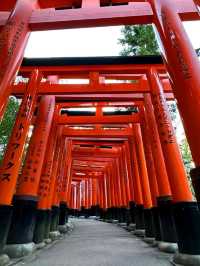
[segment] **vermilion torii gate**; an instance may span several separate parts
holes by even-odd
[[[130,209],[132,223],[136,223],[136,234],[145,234],[148,241],[155,239],[160,241],[159,248],[169,252],[175,251],[177,242],[179,251],[173,259],[179,264],[200,265],[200,215],[198,205],[192,196],[183,164],[166,105],[166,99],[176,99],[196,167],[191,173],[196,196],[198,202],[200,197],[199,185],[200,145],[198,134],[200,125],[198,116],[200,87],[199,62],[182,25],[182,21],[199,19],[198,11],[199,1],[186,0],[182,1],[161,0],[137,1],[114,0],[110,1],[90,0],[55,0],[47,1],[11,0],[0,3],[0,113],[2,118],[10,94],[23,98],[4,157],[0,172],[0,241],[2,251],[7,242],[5,252],[11,256],[18,256],[28,252],[26,247],[33,248],[33,242],[40,246],[49,239],[57,236],[58,224],[65,225],[67,208],[76,209],[86,208],[90,212],[99,208],[102,218],[108,220],[113,219],[122,222],[126,221],[126,210]],[[25,61],[20,70],[20,74],[29,78],[28,84],[12,85],[23,58],[23,54],[31,31],[130,24],[144,24],[153,22],[159,37],[165,68],[160,57],[113,58],[36,60]],[[107,113],[102,109],[110,106],[134,107],[134,112],[127,109],[125,113]],[[74,79],[87,78],[90,84],[59,84],[59,79]],[[22,158],[30,124],[34,126],[24,163]],[[69,108],[95,106],[94,113],[70,112]],[[105,83],[109,80],[134,80],[134,83]]]
[[[8,235],[3,231],[5,242],[7,238],[6,252],[12,256],[17,244],[20,246],[34,242],[41,246],[45,239],[56,237],[59,223],[62,230],[66,221],[67,206],[71,209],[86,209],[87,215],[94,214],[99,210],[103,219],[111,220],[127,221],[127,209],[130,209],[131,224],[136,223],[136,234],[145,234],[147,241],[160,240],[159,249],[170,252],[175,251],[178,243],[180,253],[194,255],[193,259],[199,259],[197,253],[199,245],[199,238],[194,239],[198,232],[198,222],[199,212],[197,204],[192,198],[184,168],[176,142],[166,105],[166,99],[173,99],[172,89],[161,59],[157,57],[137,57],[132,59],[126,58],[76,59],[34,60],[26,61],[19,72],[25,77],[29,77],[29,84],[20,83],[12,86],[12,94],[23,98],[22,102],[4,158],[1,170],[1,178],[0,185],[2,192],[0,196],[4,219],[7,223],[7,229]],[[28,129],[31,124],[35,125],[23,167],[20,176],[19,171],[21,164],[18,158],[22,158],[25,140],[28,133]],[[58,84],[59,78],[89,78],[89,84]],[[118,113],[105,113],[104,108],[109,107],[133,107],[134,112],[128,111],[124,114]],[[136,80],[134,83],[106,83],[106,79]],[[76,111],[78,108],[95,107],[94,112]],[[13,200],[14,206],[13,215],[11,204]],[[37,113],[33,111],[37,105]],[[48,80],[41,82],[43,77]]]

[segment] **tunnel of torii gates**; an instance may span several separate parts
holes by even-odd
[[[136,231],[145,233],[145,238],[157,240],[160,248],[170,251],[179,249],[174,258],[175,262],[186,265],[200,265],[200,213],[198,207],[200,196],[200,74],[200,68],[198,59],[183,26],[182,21],[199,19],[198,9],[200,0],[151,0],[147,1],[105,0],[8,0],[0,2],[0,115],[2,119],[9,95],[14,95],[22,100],[0,170],[0,241],[1,253],[8,253],[14,247],[31,243],[41,243],[66,223],[68,213],[89,216],[99,215],[103,221],[116,221],[136,224]],[[154,23],[163,57],[143,57],[37,59],[24,60],[22,65],[24,51],[31,31],[104,26],[143,24]],[[192,195],[168,111],[166,101],[176,99],[195,165],[191,172],[191,177],[196,197]],[[60,84],[59,79],[89,79],[89,84]],[[34,128],[24,157],[24,149],[27,145],[27,137],[31,124]],[[28,78],[28,82],[14,83],[17,73],[23,77]],[[104,111],[109,107],[121,107],[118,112]],[[86,107],[92,108],[93,112],[84,111]],[[124,113],[122,107],[128,107]]]

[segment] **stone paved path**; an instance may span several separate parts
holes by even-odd
[[[172,265],[169,260],[169,256],[158,251],[157,248],[153,248],[123,229],[122,229],[116,225],[109,224],[93,220],[75,219],[73,221],[75,228],[72,234],[66,237],[55,245],[48,249],[44,250],[32,261],[27,262],[22,265],[33,266],[168,266]]]

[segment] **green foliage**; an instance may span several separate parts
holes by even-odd
[[[182,155],[182,156],[184,163],[188,176],[189,176],[189,175],[191,168],[193,168],[194,167],[192,158],[190,149],[188,143],[186,139],[184,139],[181,144],[180,147],[181,147]]]
[[[159,54],[159,50],[155,36],[152,26],[153,25],[136,25],[132,26],[124,26],[122,29],[122,36],[119,40],[119,43],[122,45],[123,49],[120,54],[124,56],[133,55],[157,55]]]
[[[191,169],[194,165],[193,166],[193,162],[190,149],[186,138],[184,138],[179,145],[182,156],[182,157],[185,167],[188,177],[189,179],[189,174]],[[177,121],[178,111],[177,106],[175,102],[169,102],[168,105],[169,110],[173,125],[174,125],[174,129],[176,130],[177,126]]]
[[[0,124],[0,161],[2,161],[4,153],[6,147],[12,130],[15,120],[17,112],[19,108],[19,103],[17,99],[11,96],[7,105],[5,113],[3,119]]]

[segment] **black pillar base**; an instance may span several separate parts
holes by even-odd
[[[59,219],[60,208],[57,206],[52,206],[51,215],[51,221],[50,230],[51,232],[56,231],[58,231],[58,227]]]
[[[118,220],[119,218],[119,208],[115,207],[113,207],[113,220]]]
[[[68,221],[68,208],[66,202],[61,202],[60,205],[59,220],[59,225],[65,225]]]
[[[145,236],[148,238],[153,238],[155,237],[155,233],[153,219],[152,209],[144,209],[144,215],[145,231]]]
[[[92,206],[91,207],[91,216],[97,216],[95,217],[99,216],[99,205],[94,205]]]
[[[192,183],[194,190],[197,201],[198,202],[200,202],[200,167],[196,167],[196,168],[191,169],[190,174],[192,181]]]
[[[8,234],[12,218],[13,212],[13,206],[9,205],[0,205],[0,254],[2,254],[3,249],[7,241]]]
[[[112,208],[108,208],[106,211],[105,216],[106,221],[107,220],[111,220],[112,218]]]
[[[49,239],[50,230],[51,224],[51,210],[47,210],[46,213],[45,229],[44,234],[44,239]]]
[[[161,241],[161,231],[160,224],[159,211],[157,207],[153,207],[152,210],[153,220],[154,224],[155,240],[157,241]]]
[[[8,236],[7,240],[7,244],[22,244],[29,243],[33,241],[33,237],[36,219],[36,216],[37,198],[35,197],[19,196],[15,196],[13,200],[13,206],[14,204],[12,219]]]
[[[160,197],[157,199],[158,203],[158,207],[160,223],[161,233],[161,240],[165,242],[172,243],[176,243],[177,241],[177,237],[175,224],[173,215],[172,206],[172,202],[170,197]]]
[[[121,207],[119,210],[119,223],[126,223],[127,221],[127,211],[126,207]]]
[[[81,208],[80,214],[81,212],[81,216],[85,216],[85,207],[83,205]]]
[[[135,202],[131,201],[129,202],[130,212],[130,218],[129,223],[131,224],[135,224],[135,205],[136,207]]]
[[[181,203],[177,203],[173,204],[173,211],[176,228],[178,239],[178,244],[179,252],[181,253],[193,255],[200,255],[200,212],[198,206],[196,202],[179,202]]]
[[[85,209],[85,210],[84,214],[86,219],[89,218],[90,214],[90,209]]]
[[[100,211],[100,219],[105,220],[106,212],[107,211],[101,208]]]
[[[135,215],[136,229],[140,230],[144,230],[145,229],[144,218],[144,209],[143,205],[136,205],[135,210]]]
[[[45,232],[47,224],[47,216],[49,212],[49,210],[39,210],[38,208],[36,216],[36,221],[34,233],[33,242],[37,244],[43,242],[45,238]]]

